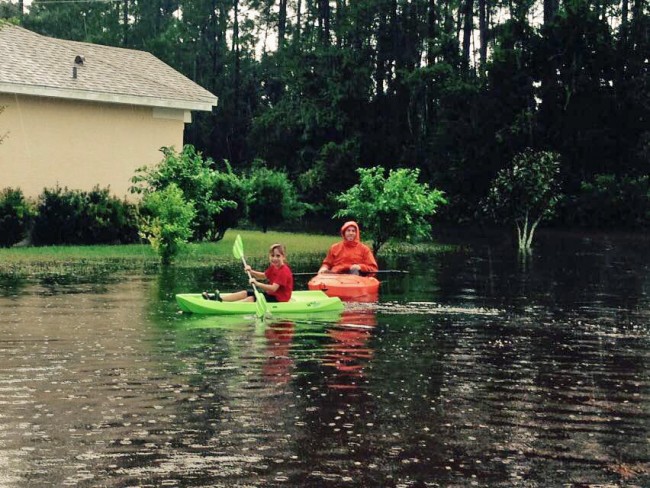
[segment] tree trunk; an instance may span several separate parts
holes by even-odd
[[[233,33],[232,48],[234,60],[233,77],[233,98],[232,102],[233,112],[233,120],[231,129],[231,133],[237,135],[240,130],[240,101],[241,79],[241,59],[239,33],[239,0],[234,0],[233,5]],[[236,162],[240,162],[240,147],[235,143],[234,155],[230,159]]]
[[[533,222],[530,222],[528,213],[526,213],[523,222],[516,221],[515,224],[517,232],[518,250],[521,252],[530,252],[535,231],[541,220],[541,216]]]
[[[479,0],[479,31],[480,47],[479,47],[481,71],[483,71],[487,64],[487,54],[488,38],[487,15],[487,0]]]
[[[642,14],[643,0],[634,0],[633,12],[634,20],[639,23],[642,19]]]
[[[530,228],[528,237],[526,241],[526,249],[531,249],[532,245],[533,237],[536,229],[541,219],[537,219],[531,226]]]
[[[123,46],[128,48],[128,39],[129,17],[129,0],[124,0],[123,7]]]
[[[297,0],[296,5],[296,23],[294,39],[294,43],[300,44],[302,21],[302,0]]]
[[[462,55],[463,63],[463,69],[465,74],[469,74],[471,49],[471,40],[473,28],[473,0],[465,0],[465,7],[463,27]]]
[[[556,12],[556,0],[543,0],[543,21],[544,25],[548,25],[552,21],[555,16]]]
[[[319,9],[318,7],[319,14],[318,21],[320,29],[319,30],[319,35],[320,41],[322,45],[329,45],[330,35],[330,13],[329,0],[319,0]]]
[[[286,32],[287,8],[287,0],[279,0],[279,5],[278,28],[278,51],[282,50],[284,46],[285,42]]]
[[[387,14],[383,9],[380,9],[378,13],[377,41],[376,54],[375,80],[376,90],[376,98],[380,99],[384,96],[386,68],[386,52],[387,48],[386,43],[386,39],[388,36],[387,27],[388,29]]]
[[[337,0],[336,3],[335,19],[334,34],[336,38],[336,45],[339,49],[343,47],[343,42],[344,38],[341,27],[345,13],[345,4],[344,0]]]
[[[618,78],[617,83],[621,84],[625,78],[625,70],[626,62],[625,60],[628,53],[628,40],[629,26],[628,22],[629,12],[629,0],[622,0],[621,17],[621,23],[619,29],[619,33],[618,54],[616,63],[617,67],[617,74]]]
[[[436,5],[435,0],[429,0],[428,4],[427,21],[427,64],[432,67],[435,63],[435,51],[434,49],[437,36],[436,21],[437,23],[436,9]]]

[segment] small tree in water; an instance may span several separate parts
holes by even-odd
[[[359,167],[360,182],[335,198],[343,207],[334,217],[347,217],[356,219],[363,228],[363,232],[373,240],[373,253],[377,253],[381,246],[392,238],[409,241],[430,237],[431,227],[428,218],[435,214],[439,205],[447,203],[442,192],[436,189],[430,190],[426,183],[418,183],[419,169],[404,169],[390,170],[387,179],[384,175],[385,169],[380,166],[367,169]]]
[[[185,245],[192,234],[192,225],[196,212],[192,202],[186,202],[182,191],[175,183],[171,183],[162,190],[146,194],[142,202],[142,209],[143,221],[140,227],[141,236],[148,240],[161,259],[162,264],[168,265]]]
[[[497,221],[514,223],[517,233],[519,251],[529,252],[531,247],[535,230],[540,222],[551,217],[560,198],[559,181],[560,157],[558,153],[547,151],[535,152],[529,149],[514,156],[511,166],[500,170],[491,185],[487,197],[482,203],[483,210],[491,215]]]
[[[145,194],[161,191],[173,182],[182,191],[184,200],[192,203],[196,211],[192,237],[196,240],[221,240],[227,228],[235,226],[238,220],[244,213],[245,192],[244,183],[233,171],[229,163],[224,161],[225,171],[218,171],[216,163],[211,158],[204,159],[202,154],[191,145],[185,145],[180,153],[176,152],[173,147],[163,147],[159,150],[164,154],[164,158],[158,165],[151,167],[144,166],[135,170],[136,174],[131,180],[134,184],[131,188],[132,193]]]

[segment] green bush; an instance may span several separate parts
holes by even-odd
[[[549,151],[535,151],[527,149],[515,155],[510,165],[500,170],[492,182],[487,196],[481,203],[483,211],[498,222],[506,222],[514,225],[517,233],[518,247],[520,251],[530,252],[535,231],[540,222],[553,216],[557,205],[561,198],[560,187],[560,154]]]
[[[246,182],[233,172],[229,162],[225,160],[226,171],[220,172],[216,172],[212,191],[213,199],[222,199],[227,202],[216,216],[214,240],[219,241],[223,238],[227,229],[236,227],[240,220],[245,217],[247,208],[247,191]]]
[[[45,189],[40,196],[31,236],[33,244],[37,245],[130,243],[138,241],[137,209],[134,205],[111,196],[108,188],[102,189],[96,187],[90,192],[57,188]]]
[[[248,217],[250,221],[261,228],[265,233],[269,228],[286,221],[298,220],[309,206],[298,201],[297,191],[285,172],[271,170],[267,168],[258,166],[252,173],[248,182]]]
[[[134,184],[131,188],[132,193],[145,194],[162,190],[173,183],[181,190],[185,201],[191,202],[196,210],[196,215],[193,227],[193,239],[198,240],[221,240],[226,229],[235,225],[244,212],[243,198],[236,198],[244,184],[233,172],[229,164],[225,162],[226,170],[223,174],[215,169],[216,165],[211,158],[206,159],[191,145],[185,145],[179,154],[172,148],[165,147],[161,148],[164,158],[158,165],[151,167],[144,166],[136,170],[136,175],[131,179]]]
[[[335,198],[342,207],[334,216],[356,219],[362,228],[362,232],[373,241],[373,252],[377,253],[382,246],[392,238],[396,238],[402,241],[414,241],[430,236],[431,225],[428,219],[435,214],[439,206],[447,202],[441,191],[429,188],[428,184],[418,182],[419,170],[405,169],[390,170],[387,178],[383,167],[379,166],[371,168],[358,168],[359,183]]]
[[[5,188],[0,193],[0,247],[10,247],[25,238],[27,234],[34,216],[34,208],[24,197],[23,192],[19,189]]]
[[[174,258],[192,235],[192,225],[196,212],[192,202],[186,202],[181,191],[176,184],[172,183],[161,190],[147,193],[142,202],[143,214],[143,220],[140,227],[142,236],[147,239],[160,257],[163,264],[170,264]]]

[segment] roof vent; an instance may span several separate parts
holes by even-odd
[[[85,57],[82,55],[77,55],[74,60],[75,64],[79,65],[83,65],[85,60]]]

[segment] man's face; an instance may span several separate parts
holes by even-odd
[[[346,241],[353,241],[355,240],[357,235],[357,231],[355,227],[354,226],[350,226],[346,228],[344,232],[344,236]]]

